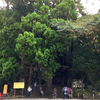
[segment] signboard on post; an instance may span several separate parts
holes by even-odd
[[[23,94],[24,84],[25,86],[24,82],[14,82],[13,89],[14,87],[14,94],[15,96],[16,89],[22,89],[22,97],[23,95]]]
[[[24,89],[24,82],[14,82],[14,84],[13,88],[16,89]]]
[[[3,94],[7,94],[8,85],[6,84],[4,85]]]

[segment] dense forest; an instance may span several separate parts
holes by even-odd
[[[78,79],[82,80],[86,88],[90,87],[95,89],[100,90],[100,53],[100,26],[100,14],[93,15],[89,15],[84,12],[82,5],[79,0],[5,0],[7,4],[6,8],[0,10],[0,85],[7,84],[11,84],[14,82],[25,81],[25,86],[26,88],[30,85],[36,81],[41,85],[45,83],[49,94],[52,89],[52,85],[58,85],[71,87],[73,79]],[[82,17],[78,18],[78,14],[82,14]]]

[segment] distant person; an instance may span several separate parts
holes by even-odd
[[[67,95],[67,89],[65,87],[64,92],[64,99],[66,99]]]
[[[57,95],[57,91],[56,88],[54,88],[53,93],[53,99],[56,99]]]
[[[30,93],[32,90],[31,86],[29,86],[27,90],[28,92],[28,97],[30,97]]]
[[[36,81],[34,84],[34,91],[36,91],[37,83]]]
[[[67,92],[69,95],[70,98],[71,96],[71,88],[67,87]]]
[[[40,87],[39,92],[39,98],[43,98],[43,92],[42,87]]]

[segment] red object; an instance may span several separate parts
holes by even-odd
[[[0,96],[1,98],[1,94],[0,92]]]

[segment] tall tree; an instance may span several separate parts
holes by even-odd
[[[33,34],[36,39],[36,45],[35,50],[32,50],[32,47],[30,51],[29,48],[31,47],[30,43],[29,45],[26,45],[27,41],[26,40],[31,41],[27,36],[25,39],[26,43],[23,46],[22,43],[24,43],[22,36],[19,36],[22,42],[19,45],[19,50],[20,48],[22,52],[23,50],[23,53],[27,52],[32,53],[30,52],[35,52],[35,59],[37,63],[38,61],[38,66],[42,71],[44,75],[44,78],[48,84],[47,84],[49,92],[51,91],[52,79],[54,75],[54,71],[55,73],[57,68],[58,69],[60,66],[61,65],[57,62],[58,60],[57,55],[61,55],[62,51],[63,53],[63,47],[61,42],[60,44],[57,33],[53,30],[51,30],[51,28],[47,26],[45,25],[47,24],[42,24],[44,19],[42,21],[42,17],[39,15],[35,13],[30,14],[26,15],[28,16],[22,17],[22,19],[20,27],[23,30],[21,31],[27,33],[24,31],[30,32],[32,32],[27,34]],[[27,54],[23,54],[26,56],[30,55],[28,54],[26,53]],[[17,41],[18,42],[19,42],[18,38]],[[32,39],[34,40],[33,37]],[[31,55],[32,55],[31,53],[30,56]]]
[[[25,79],[25,69],[26,71],[25,64],[26,64],[25,61],[27,61],[30,65],[30,63],[34,63],[35,61],[34,62],[35,57],[33,56],[36,54],[34,54],[36,50],[35,49],[36,39],[34,38],[34,34],[30,32],[25,31],[24,34],[19,34],[18,38],[16,40],[17,44],[16,42],[16,51],[18,52],[21,59],[21,63],[24,76],[23,78]],[[29,79],[29,81],[31,77],[30,75]],[[22,80],[22,76],[21,74],[21,78]],[[30,81],[29,84],[30,86]]]

